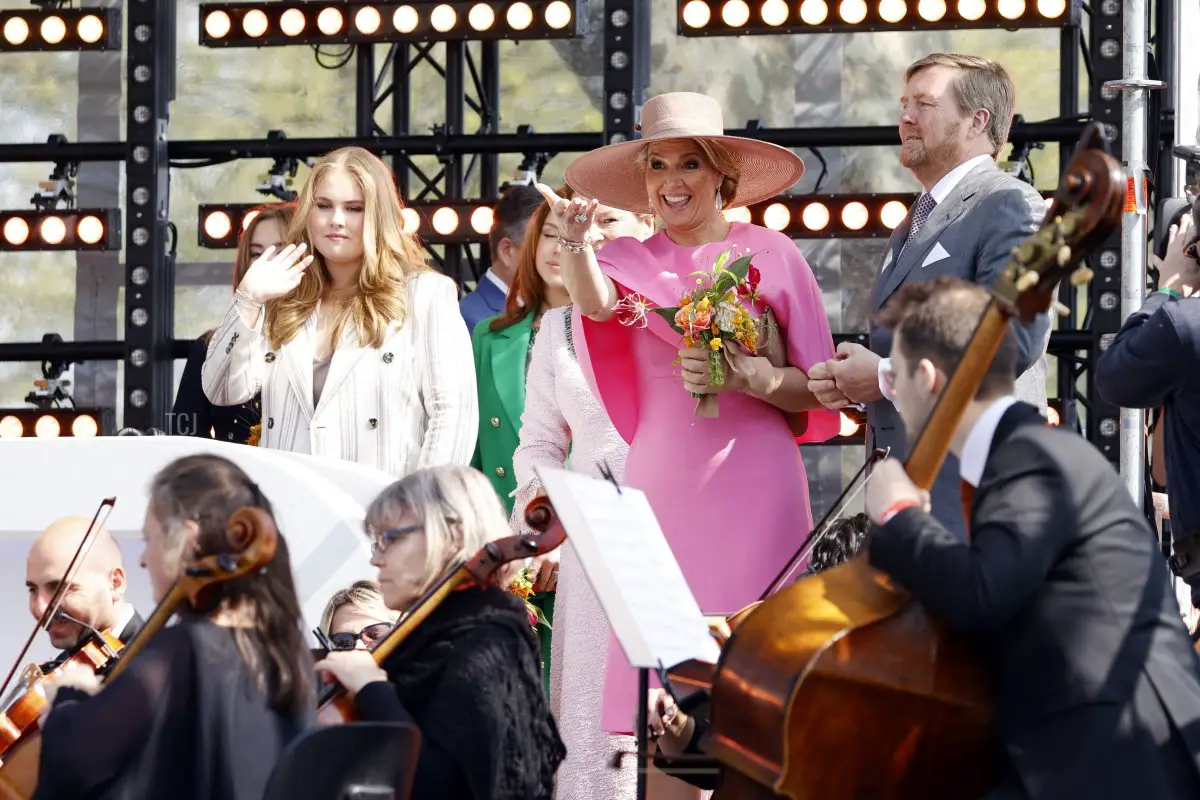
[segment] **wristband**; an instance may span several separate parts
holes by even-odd
[[[879,526],[885,525],[895,516],[902,511],[911,508],[920,506],[919,501],[911,499],[903,499],[894,502],[885,509],[880,517]]]
[[[257,309],[262,309],[264,304],[253,299],[246,294],[239,290],[234,292],[234,303],[240,305],[245,305]]]
[[[1176,299],[1182,299],[1183,295],[1178,291],[1174,289],[1167,287],[1162,287],[1156,290],[1159,292],[1168,295]]]
[[[592,246],[587,236],[582,242],[575,242],[565,239],[560,236],[557,241],[559,245],[564,251],[575,254],[582,254]]]

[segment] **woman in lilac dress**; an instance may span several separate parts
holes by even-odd
[[[838,433],[839,415],[824,409],[808,389],[807,369],[833,356],[833,344],[820,290],[806,261],[788,236],[762,227],[726,221],[721,209],[758,204],[793,186],[803,173],[802,160],[786,149],[754,140],[724,136],[721,109],[711,97],[675,92],[650,99],[642,109],[642,139],[608,146],[581,156],[567,168],[566,179],[578,195],[569,202],[540,186],[560,220],[562,274],[575,305],[574,340],[588,383],[629,447],[624,482],[645,492],[691,588],[706,614],[733,613],[758,598],[812,526],[807,477],[797,443],[827,440]],[[681,336],[653,312],[636,324],[618,311],[633,294],[659,307],[677,306],[682,293],[694,290],[697,270],[709,271],[720,254],[732,249],[754,253],[753,263],[760,274],[759,293],[778,320],[787,366],[774,366],[766,357],[728,352],[727,378],[721,388],[709,384],[706,351],[682,348]],[[597,254],[586,238],[596,203],[659,216],[664,229],[644,242],[629,238],[612,242]],[[603,726],[611,732],[630,732],[638,701],[636,675],[613,640],[609,647]],[[717,417],[697,415],[694,394],[720,394]]]

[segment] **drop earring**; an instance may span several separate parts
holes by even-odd
[[[723,208],[723,199],[720,190],[718,189],[715,199],[715,207],[717,211],[721,211]]]

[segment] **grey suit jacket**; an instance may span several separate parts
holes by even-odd
[[[880,356],[888,357],[892,342],[891,332],[877,325],[878,312],[901,285],[951,275],[991,288],[1009,261],[1011,249],[1032,235],[1039,227],[1046,211],[1045,201],[1033,187],[1000,171],[991,160],[971,169],[935,209],[915,239],[900,253],[910,228],[908,217],[898,226],[890,240],[883,267],[878,274],[871,295],[870,348]],[[1029,325],[1016,326],[1020,351],[1017,396],[1045,412],[1046,349],[1050,331],[1049,315],[1042,315]],[[933,515],[947,528],[965,539],[966,531],[959,490],[959,461],[951,453],[946,459],[932,493]],[[891,448],[891,456],[903,458],[907,456],[907,433],[895,406],[885,399],[868,405],[867,452],[877,447]]]

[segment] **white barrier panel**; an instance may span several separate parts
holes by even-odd
[[[35,623],[28,611],[24,569],[30,542],[55,519],[65,516],[92,516],[104,497],[117,497],[107,525],[122,548],[129,587],[128,599],[145,618],[154,609],[149,581],[140,564],[142,530],[150,480],[158,470],[180,457],[207,452],[233,460],[257,483],[274,508],[281,534],[286,538],[307,630],[315,627],[329,595],[358,579],[375,577],[362,527],[365,505],[395,479],[390,475],[354,464],[212,440],[187,437],[143,436],[84,439],[19,439],[0,442],[0,660],[0,668],[6,672]],[[54,651],[44,633],[38,634],[29,660],[48,658]]]

